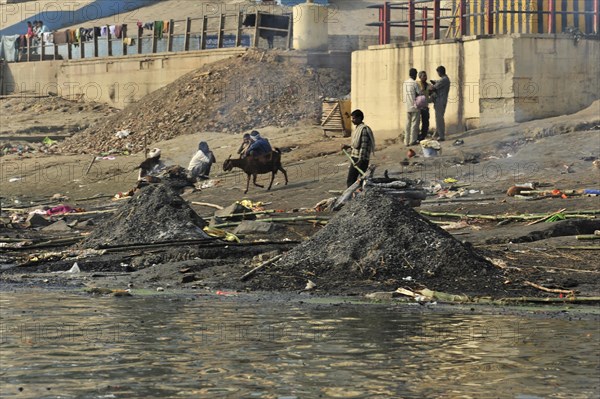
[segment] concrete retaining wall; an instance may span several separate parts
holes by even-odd
[[[401,91],[403,81],[408,78],[408,72],[411,67],[427,71],[430,79],[437,79],[436,67],[443,64],[452,83],[446,115],[447,129],[449,133],[492,124],[518,122],[576,112],[586,107],[599,97],[600,63],[594,62],[600,55],[600,40],[583,39],[575,43],[572,37],[561,35],[506,35],[485,37],[466,37],[461,40],[444,40],[370,47],[366,50],[354,52],[352,56],[352,107],[362,109],[365,113],[367,123],[384,139],[396,138],[404,132],[406,109]],[[431,126],[435,128],[435,121],[432,115]]]
[[[128,104],[137,101],[146,95],[172,82],[183,75],[210,63],[242,54],[246,51],[245,47],[232,49],[220,49],[197,52],[168,53],[147,55],[63,61],[51,61],[5,64],[2,93],[7,94],[32,93],[43,95],[51,93],[69,99],[78,99],[82,97],[87,101],[96,101],[106,103],[114,107],[123,108]]]

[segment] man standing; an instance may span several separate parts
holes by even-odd
[[[431,95],[433,86],[427,82],[427,73],[424,71],[420,71],[418,75],[419,80],[417,82],[419,89],[419,95],[426,97],[426,103],[424,107],[419,108],[420,113],[421,125],[420,133],[418,139],[420,141],[424,140],[428,136],[429,127],[430,115],[428,103],[431,102]]]
[[[410,68],[409,75],[410,78],[403,83],[404,96],[407,112],[407,120],[404,141],[405,145],[409,147],[418,143],[420,113],[415,103],[416,98],[419,94],[419,89],[416,81],[417,75],[417,70],[414,68]]]
[[[350,154],[353,163],[349,168],[347,179],[347,187],[349,187],[356,182],[359,176],[359,171],[355,168],[358,168],[365,173],[369,165],[371,153],[374,153],[375,149],[375,142],[373,133],[370,127],[363,123],[364,115],[362,111],[358,109],[351,112],[351,117],[352,123],[356,126],[351,138],[351,145],[343,145],[341,149],[352,149]]]
[[[439,66],[436,70],[441,79],[437,81],[431,81],[433,84],[433,88],[435,92],[434,106],[436,122],[436,135],[433,137],[440,141],[445,141],[445,123],[444,116],[448,100],[448,96],[450,88],[450,80],[446,74],[446,70],[444,66]]]

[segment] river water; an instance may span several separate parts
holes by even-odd
[[[0,397],[5,398],[427,398],[595,398],[600,396],[600,331],[598,321],[526,316],[458,313],[451,308],[441,311],[417,305],[395,305],[316,304],[293,301],[184,295],[174,296],[94,297],[76,293],[35,291],[0,293]]]

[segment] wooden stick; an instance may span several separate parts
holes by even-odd
[[[96,159],[96,158],[95,154],[92,158],[92,159],[89,165],[88,166],[84,175],[87,175],[91,169]]]
[[[196,205],[210,207],[220,210],[224,209],[225,208],[219,205],[205,202],[191,202],[191,204]]]
[[[543,222],[551,217],[560,213],[564,212],[567,208],[563,208],[558,211],[548,215],[542,218],[532,222],[528,223],[527,226],[532,225]]]
[[[560,293],[565,294],[574,295],[574,291],[570,290],[556,289],[547,288],[529,281],[525,281],[524,284],[538,289],[546,292],[555,293]]]
[[[278,255],[264,262],[258,266],[254,268],[245,274],[240,278],[240,281],[245,281],[256,274],[256,272],[273,263],[280,259],[283,255]]]
[[[98,199],[108,198],[112,198],[115,196],[113,195],[102,195],[98,196],[95,196],[83,198],[80,198],[73,200],[77,202],[80,201],[88,201]]]
[[[510,297],[508,298],[503,298],[497,301],[493,301],[498,303],[505,302],[530,302],[534,303],[555,302],[582,303],[593,303],[600,302],[600,297],[577,297],[555,298],[547,298],[525,297]]]
[[[441,203],[462,202],[467,202],[488,201],[492,201],[497,199],[495,197],[473,198],[469,198],[457,197],[459,198],[439,199],[424,200],[423,203]]]
[[[569,250],[600,250],[600,246],[558,246],[560,247],[556,247],[556,249]]]
[[[250,215],[258,215],[275,213],[277,211],[273,210],[265,210],[263,211],[249,212],[230,214],[232,215],[217,216],[218,218],[225,219],[240,217],[242,217]],[[211,218],[203,218],[207,220]]]
[[[65,214],[65,215],[70,216],[77,216],[103,214],[108,213],[112,213],[117,211],[117,209],[108,209],[106,210],[87,211],[85,212],[73,212]]]

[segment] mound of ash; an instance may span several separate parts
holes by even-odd
[[[96,227],[93,233],[78,245],[83,248],[97,248],[114,245],[127,245],[153,243],[175,240],[198,239],[209,239],[208,235],[202,230],[206,223],[172,188],[164,184],[153,184],[143,188],[137,193],[110,218]]]
[[[252,279],[249,284],[253,289],[266,290],[303,290],[309,279],[316,284],[317,292],[334,293],[355,293],[377,290],[394,290],[399,287],[415,289],[424,288],[456,294],[502,295],[506,294],[501,272],[473,250],[469,244],[463,244],[447,232],[424,218],[411,208],[403,205],[401,199],[386,195],[379,190],[368,190],[350,202],[321,230],[308,240],[286,254],[276,263]]]

